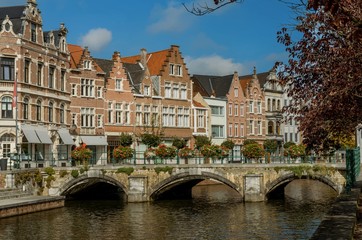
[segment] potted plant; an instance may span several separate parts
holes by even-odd
[[[174,158],[176,155],[176,147],[170,146],[172,147],[167,146],[164,144],[160,144],[155,150],[155,152],[156,156],[160,158],[162,163],[164,159],[170,158]]]
[[[92,150],[91,150],[85,146],[87,145],[83,143],[83,144],[77,147],[73,150],[72,150],[71,154],[71,158],[79,165],[80,164],[84,165],[88,165],[90,158],[91,160],[92,154]]]
[[[113,157],[117,160],[119,160],[124,161],[124,160],[132,158],[134,152],[132,148],[128,146],[119,146],[113,150]]]
[[[181,148],[178,152],[178,156],[181,158],[185,159],[185,164],[188,164],[188,159],[194,157],[195,155],[195,154],[194,150],[188,147],[185,147]]]

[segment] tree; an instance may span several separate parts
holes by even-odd
[[[339,146],[339,139],[350,139],[353,135],[355,128],[362,120],[362,36],[361,32],[362,20],[362,6],[360,0],[309,0],[309,4],[305,6],[307,11],[298,17],[296,29],[302,35],[299,40],[293,41],[290,33],[285,27],[278,33],[278,41],[286,46],[289,57],[288,63],[280,64],[281,71],[279,77],[288,90],[288,96],[293,98],[292,103],[284,108],[285,112],[290,116],[295,116],[300,123],[300,127],[305,143],[309,149],[319,151]]]
[[[278,146],[277,142],[276,140],[272,140],[268,139],[264,142],[263,146],[264,144],[264,148],[267,152],[271,153],[273,153],[277,150]]]
[[[248,144],[243,147],[243,154],[246,158],[253,159],[258,159],[264,156],[265,153],[263,149],[260,145],[256,143],[251,143],[253,144]]]
[[[194,2],[192,5],[192,7],[187,7],[185,3],[183,3],[183,5],[187,11],[197,16],[201,16],[215,11],[216,10],[229,4],[236,3],[240,3],[244,1],[242,0],[205,0],[205,2],[203,3],[199,3],[195,4]],[[212,3],[207,3],[210,2]]]
[[[226,148],[230,150],[232,150],[234,148],[235,144],[232,140],[226,140],[222,142],[221,145],[221,146]]]
[[[211,145],[212,143],[211,144],[211,139],[209,137],[205,136],[195,136],[195,148],[199,150],[202,149],[200,148],[206,145]]]
[[[150,147],[154,147],[158,146],[161,142],[161,137],[158,135],[150,133],[145,133],[141,135],[141,142],[146,145],[146,146],[150,148]]]
[[[185,139],[176,137],[173,139],[172,146],[173,146],[177,148],[178,149],[182,149],[182,148],[186,147],[187,143],[187,141]]]
[[[251,144],[257,144],[257,142],[255,140],[247,139],[243,142],[244,147],[245,146]]]
[[[133,139],[131,135],[130,134],[122,133],[120,136],[120,146],[131,146],[133,142]]]

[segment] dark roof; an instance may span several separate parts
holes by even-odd
[[[93,59],[98,65],[106,74],[107,77],[111,76],[110,75],[110,73],[114,64],[115,63],[111,60],[105,59],[93,58]]]
[[[203,91],[199,91],[202,96],[206,96],[210,97],[213,95],[216,97],[221,98],[225,98],[228,93],[233,79],[233,75],[220,76],[202,75],[193,75],[192,78],[195,84],[202,88]]]
[[[19,34],[17,33],[22,33],[22,21],[21,19],[24,15],[24,11],[26,7],[27,6],[12,6],[8,7],[0,7],[0,20],[1,22],[8,16],[11,21],[13,25],[13,29],[14,33]]]
[[[127,74],[129,74],[131,84],[137,89],[139,89],[139,86],[140,84],[143,80],[145,72],[145,69],[138,63],[134,64],[130,63],[123,63],[123,65],[126,70]]]
[[[268,72],[265,72],[257,74],[256,73],[257,77],[257,78],[260,84],[260,87],[263,87],[268,80],[267,77],[268,77],[270,73]],[[240,80],[249,80],[253,78],[253,74],[251,74],[249,75],[240,76],[239,79]]]
[[[61,31],[57,30],[52,30],[54,31],[45,31],[43,35],[44,35],[44,42],[49,43],[49,41],[50,41],[48,36],[50,32],[53,32],[54,40],[54,44],[55,46],[59,46],[60,39],[61,35]]]

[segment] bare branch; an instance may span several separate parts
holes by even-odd
[[[209,4],[205,2],[203,3],[205,4],[196,3],[198,4],[193,3],[192,6],[192,8],[187,7],[185,3],[181,3],[188,12],[197,16],[202,16],[210,13],[229,4],[236,3],[241,3],[245,0],[214,0],[214,2],[213,6],[209,6]]]

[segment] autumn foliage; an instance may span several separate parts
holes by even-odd
[[[285,112],[291,116],[296,116],[300,124],[300,129],[307,147],[318,151],[336,148],[340,145],[338,139],[351,139],[356,127],[362,120],[362,36],[361,32],[362,22],[362,0],[310,0],[305,15],[299,16],[296,29],[301,35],[300,39],[294,40],[286,28],[278,32],[278,41],[286,46],[289,57],[288,62],[279,66],[281,70],[279,76],[288,91],[288,95],[293,98],[292,104],[284,108]]]

